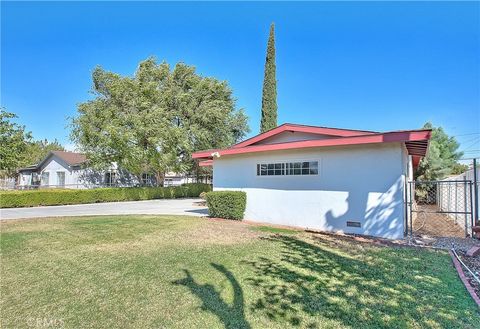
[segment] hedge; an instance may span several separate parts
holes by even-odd
[[[216,191],[212,192],[208,192],[206,195],[206,199],[209,213],[209,216],[219,218],[232,219],[239,220],[243,219],[244,214],[246,206],[246,193],[239,191]]]
[[[64,205],[107,202],[130,201],[157,199],[169,199],[191,197],[198,197],[202,192],[211,191],[210,184],[194,183],[175,187],[143,187],[109,188],[81,189],[49,189],[0,192],[0,208],[10,208],[40,206]]]

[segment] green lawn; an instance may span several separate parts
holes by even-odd
[[[233,221],[215,221],[191,217],[163,216],[112,216],[102,217],[43,219],[5,222],[1,224],[1,328],[22,327],[110,328],[283,328],[287,327],[318,328],[480,328],[480,313],[459,280],[447,252],[373,246],[344,239],[287,230],[264,229]]]

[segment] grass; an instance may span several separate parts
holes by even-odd
[[[1,327],[127,328],[131,327],[180,328],[289,328],[480,328],[480,314],[458,278],[447,253],[439,251],[374,246],[339,238],[298,232],[294,235],[233,221],[216,221],[180,216],[106,216],[96,217],[42,219],[2,222],[1,227]]]
[[[299,230],[290,229],[284,228],[275,227],[267,226],[253,226],[251,229],[255,231],[261,232],[265,232],[279,234],[296,234],[300,232]]]

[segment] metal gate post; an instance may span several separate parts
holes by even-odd
[[[471,232],[471,236],[473,237],[473,226],[475,226],[474,211],[472,187],[472,183],[470,180],[469,185],[470,205],[470,210],[471,224],[470,228]]]
[[[467,194],[467,182],[468,181],[464,180],[464,204],[465,222],[465,237],[469,236],[468,235],[468,216],[467,207],[468,203]]]
[[[480,220],[479,219],[478,191],[477,171],[477,162],[475,157],[473,160],[473,178],[475,197],[474,206],[475,204],[474,211],[475,217],[474,226],[476,225],[476,221]]]
[[[415,187],[415,182],[410,182],[409,185],[409,189],[410,199],[409,203],[410,207],[410,236],[413,236],[413,204],[414,200],[413,197],[412,192]]]
[[[405,174],[404,192],[405,206],[404,217],[405,215],[404,226],[404,236],[407,236],[408,234],[408,185],[409,183],[406,175]]]

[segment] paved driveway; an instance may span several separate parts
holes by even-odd
[[[172,200],[157,200],[139,201],[123,202],[103,203],[76,205],[56,206],[21,208],[12,208],[0,209],[0,219],[3,220],[25,218],[50,217],[75,216],[98,215],[146,214],[188,215],[197,216],[204,216],[208,214],[207,208],[196,204],[202,199],[174,199]]]

